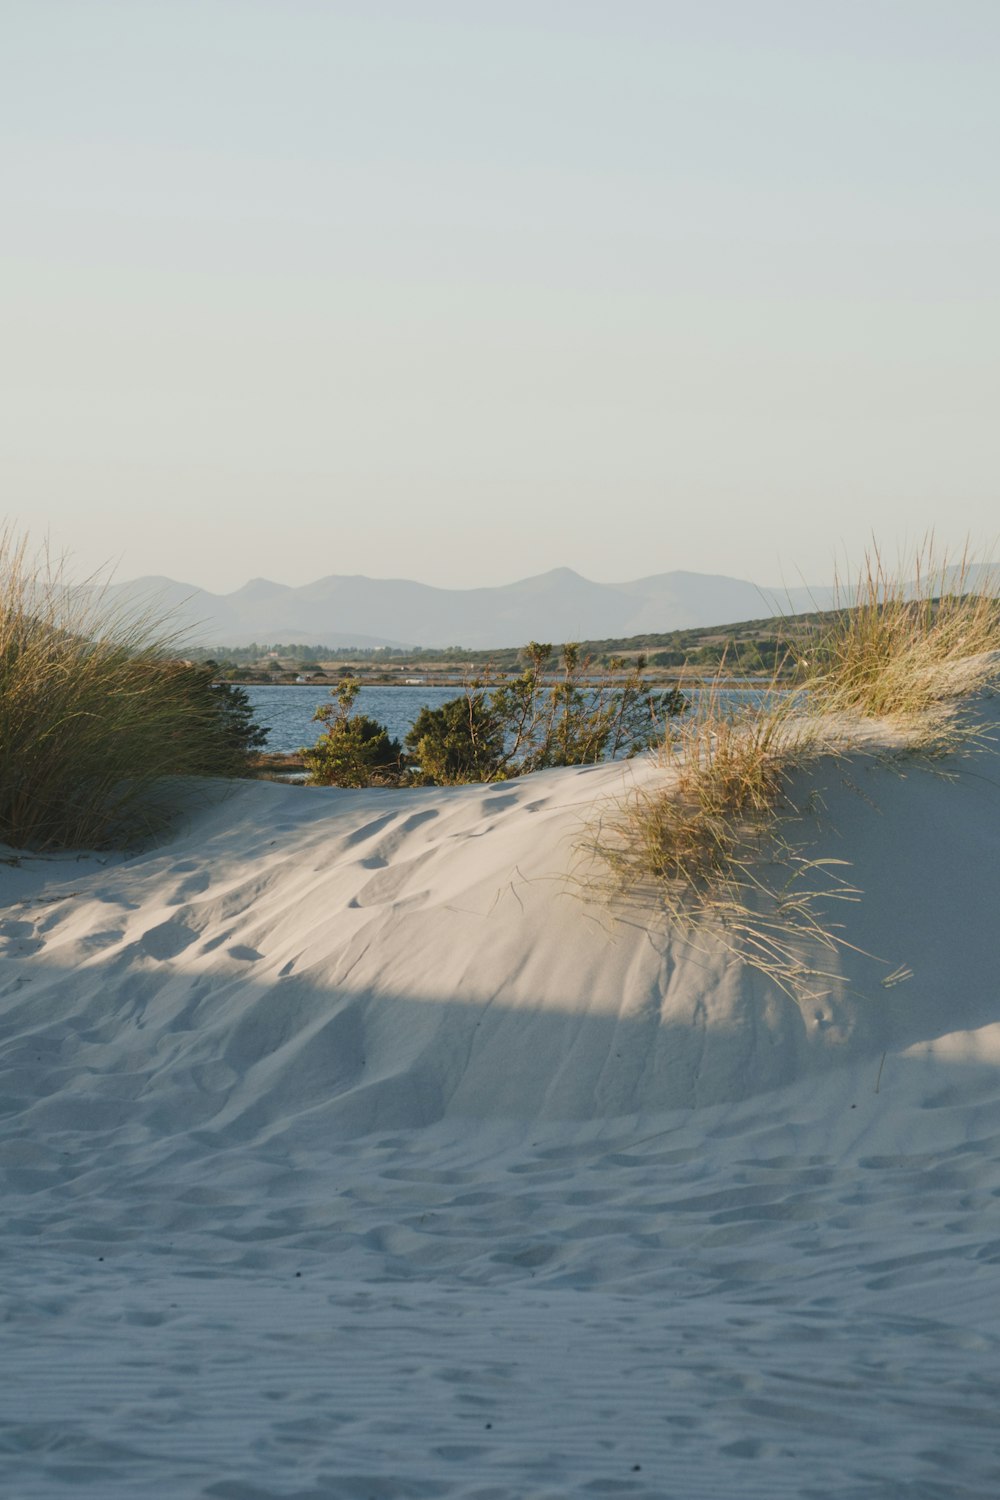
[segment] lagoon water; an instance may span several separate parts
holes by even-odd
[[[322,722],[313,721],[316,708],[333,699],[329,687],[321,683],[289,686],[246,686],[246,691],[258,723],[270,730],[266,749],[280,753],[293,752],[315,743],[323,728]],[[385,725],[393,737],[402,740],[424,705],[436,707],[461,694],[461,687],[406,686],[394,687],[365,686],[360,689],[353,711],[369,715]]]
[[[246,691],[258,723],[269,730],[267,749],[277,753],[290,753],[315,744],[324,726],[313,719],[316,709],[332,699],[330,688],[321,684],[282,686],[246,686]],[[423,706],[437,707],[461,694],[463,688],[454,685],[447,687],[421,686],[361,687],[353,710],[368,715],[386,726],[391,736],[402,741]],[[721,695],[736,709],[763,702],[770,695],[759,685],[743,687],[733,686]],[[697,699],[699,690],[686,688],[685,693],[692,701]]]

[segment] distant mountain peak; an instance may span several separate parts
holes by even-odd
[[[234,592],[239,595],[244,595],[254,592],[261,592],[267,590],[287,590],[289,586],[264,577],[253,577]]]
[[[400,647],[467,647],[478,650],[522,645],[532,639],[551,641],[616,639],[718,625],[763,617],[775,611],[766,601],[778,598],[787,610],[820,608],[829,589],[766,590],[746,580],[679,570],[622,583],[600,584],[567,567],[559,567],[504,585],[451,590],[405,579],[374,579],[364,575],[328,575],[306,585],[292,586],[257,576],[230,594],[218,595],[164,578],[149,578],[111,587],[115,596],[164,593],[190,643],[217,647],[245,645],[252,641],[351,646],[377,641]]]

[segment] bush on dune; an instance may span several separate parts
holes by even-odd
[[[490,782],[498,778],[505,761],[504,729],[500,718],[483,687],[470,686],[464,695],[435,708],[423,706],[406,737],[406,745],[421,780],[428,784],[449,785]]]
[[[666,706],[659,704],[642,680],[643,660],[626,673],[623,661],[614,659],[606,671],[594,674],[592,661],[573,642],[562,646],[555,678],[548,671],[553,646],[531,641],[522,651],[523,671],[472,681],[461,696],[435,709],[424,708],[406,737],[406,746],[423,779],[438,784],[497,781],[556,766],[586,765],[649,748],[659,739],[662,727],[656,711],[677,712],[682,702],[676,694]]]
[[[210,670],[177,660],[176,643],[164,633],[162,620],[140,617],[107,607],[99,591],[67,589],[58,571],[31,563],[26,546],[7,534],[0,537],[0,841],[19,848],[124,847],[162,828],[178,803],[178,777],[241,775],[260,733],[240,698],[213,688]]]
[[[571,642],[561,647],[556,677],[548,671],[553,646],[531,641],[521,653],[525,664],[521,673],[471,682],[464,695],[434,710],[424,709],[407,736],[406,745],[423,778],[439,784],[467,781],[494,782],[553,767],[595,764],[652,748],[660,739],[667,719],[684,711],[688,704],[678,690],[656,693],[643,679],[645,660],[641,658],[629,669],[621,659],[612,659],[606,670],[595,672],[592,658],[582,656],[579,646]]]
[[[381,723],[369,716],[351,712],[361,685],[357,679],[345,678],[335,688],[335,702],[322,704],[313,717],[327,726],[313,747],[303,747],[301,754],[312,784],[353,788],[398,784],[404,771],[402,748]]]

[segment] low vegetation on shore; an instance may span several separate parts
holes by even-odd
[[[321,706],[315,717],[327,726],[313,747],[301,750],[312,784],[344,786],[489,783],[552,767],[590,764],[650,749],[662,739],[667,721],[689,707],[680,691],[657,692],[644,680],[641,657],[629,670],[615,660],[607,671],[595,675],[592,662],[573,644],[562,647],[560,676],[554,681],[545,673],[553,651],[551,645],[532,642],[523,650],[521,670],[515,675],[486,673],[467,681],[461,694],[436,708],[423,707],[401,746],[376,719],[352,710],[361,684],[355,679],[344,680],[335,691],[336,702]]]
[[[288,642],[237,647],[219,645],[194,653],[196,659],[212,667],[218,679],[249,685],[295,685],[303,682],[336,684],[343,679],[356,679],[364,686],[411,686],[415,678],[423,686],[463,686],[467,680],[486,674],[517,675],[524,667],[524,648],[499,646],[486,653],[458,647],[416,649],[337,647]],[[664,633],[648,632],[637,636],[583,640],[575,647],[596,674],[633,671],[641,657],[646,680],[655,686],[678,681],[691,683],[714,678],[722,667],[735,676],[759,675],[789,681],[796,675],[799,654],[814,641],[823,619],[821,612],[756,619],[722,626],[686,628]],[[564,644],[551,645],[542,672],[553,677],[560,675]]]

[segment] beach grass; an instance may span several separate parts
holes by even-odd
[[[803,938],[818,940],[825,949],[835,949],[838,940],[828,902],[857,898],[842,861],[816,857],[801,830],[813,804],[800,802],[801,773],[818,759],[838,753],[820,721],[803,712],[797,696],[768,689],[756,706],[733,711],[730,694],[722,682],[708,685],[690,716],[679,724],[659,752],[661,775],[639,785],[600,814],[583,846],[596,856],[596,888],[615,905],[638,906],[697,945],[709,933],[738,957],[798,994],[819,978],[814,965],[805,963]]]
[[[855,584],[845,591],[844,603],[818,637],[805,678],[809,702],[815,712],[887,720],[906,732],[911,749],[948,751],[961,740],[961,705],[997,677],[1000,648],[1000,603],[996,576],[970,587],[972,561],[967,550],[955,562],[936,556],[931,542],[918,549],[908,569],[889,569],[877,547],[868,552]]]
[[[583,844],[597,858],[595,884],[615,904],[640,905],[697,943],[710,934],[729,948],[735,958],[761,970],[795,995],[809,993],[822,972],[802,956],[819,948],[832,952],[846,942],[836,903],[860,899],[845,861],[816,854],[814,811],[822,779],[839,776],[844,755],[873,753],[895,761],[946,754],[982,731],[964,711],[973,696],[996,680],[1000,663],[1000,607],[993,592],[967,588],[971,563],[967,553],[953,566],[923,547],[909,570],[890,573],[877,550],[867,555],[857,583],[802,657],[795,692],[776,676],[754,705],[733,712],[725,664],[686,719],[671,727],[660,750],[661,775],[602,811]]]
[[[0,841],[17,848],[126,847],[162,828],[179,801],[182,777],[234,774],[239,763],[206,672],[179,659],[179,647],[165,619],[112,607],[99,587],[70,588],[62,566],[30,554],[27,542],[8,532],[0,535]]]

